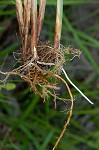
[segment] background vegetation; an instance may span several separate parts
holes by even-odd
[[[99,129],[98,131],[99,123],[99,100],[98,102],[99,96],[99,36],[99,0],[64,0],[64,7],[63,26],[61,43],[66,46],[73,45],[82,51],[82,54],[80,59],[75,58],[75,59],[65,65],[67,72],[72,81],[94,102],[94,106],[90,104],[70,85],[72,91],[75,98],[73,114],[70,124],[64,136],[58,146],[57,150],[99,150]],[[19,77],[11,76],[4,85],[3,83],[0,83],[0,150],[51,150],[54,143],[61,132],[65,121],[68,115],[69,102],[65,103],[58,101],[56,111],[54,108],[54,103],[51,97],[44,103],[42,99],[37,95],[35,95],[27,84],[23,82]],[[10,0],[0,0],[0,70],[4,71],[8,71],[12,70],[15,66],[17,61],[14,59],[13,54],[18,58],[18,54],[12,52],[20,52],[20,48],[21,46],[19,34],[18,25],[16,18],[15,2]],[[55,24],[56,2],[55,0],[47,0],[47,4],[45,17],[43,30],[41,38],[43,41],[48,40],[53,42]],[[60,93],[61,97],[70,98],[63,84],[60,84],[61,89]],[[4,76],[0,75],[0,79],[3,80]]]

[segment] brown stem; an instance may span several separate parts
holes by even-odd
[[[22,1],[20,0],[16,0],[16,7],[17,19],[19,24],[19,28],[21,37],[23,36],[23,30],[24,26],[23,17],[23,10]]]
[[[37,43],[37,0],[31,0],[31,49],[30,50],[32,55],[34,55],[34,58],[37,58],[37,53],[36,49]]]
[[[46,0],[40,0],[39,10],[38,21],[38,33],[37,37],[38,35],[37,39],[39,40],[39,39],[41,32],[43,24],[45,11],[46,4]]]
[[[27,59],[26,58],[26,54],[28,49],[28,40],[29,34],[28,36],[29,32],[30,18],[30,10],[31,4],[31,0],[24,0],[24,35],[23,40],[22,53],[23,60]]]
[[[55,29],[54,42],[54,48],[59,48],[61,35],[62,25],[62,19],[63,5],[63,0],[57,0],[57,4],[56,17],[56,24]]]
[[[16,0],[16,8],[17,18],[19,26],[19,29],[22,40],[22,50],[21,48],[22,58],[24,62],[25,54],[23,45],[23,41],[24,35],[23,36],[24,27],[23,14],[23,10],[22,1],[21,0]]]

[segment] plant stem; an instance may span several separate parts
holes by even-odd
[[[19,28],[21,37],[23,36],[23,30],[24,26],[23,19],[23,10],[22,1],[20,0],[16,0],[16,8],[17,12],[16,10],[17,15],[17,19],[19,24]]]
[[[63,8],[63,0],[57,0],[57,5],[56,18],[56,24],[55,29],[54,42],[54,48],[59,48],[61,35],[62,26],[62,22]]]
[[[18,23],[19,25],[19,29],[22,40],[22,47],[21,51],[23,62],[25,58],[25,54],[24,41],[24,25],[23,14],[23,10],[22,1],[20,0],[16,0],[16,8],[17,12],[16,10]]]
[[[31,0],[31,49],[30,50],[32,55],[34,55],[34,58],[37,58],[37,53],[36,49],[37,43],[37,0]]]
[[[40,0],[39,10],[38,21],[38,35],[37,39],[39,40],[39,39],[41,32],[43,24],[45,11],[46,4],[46,0]]]
[[[31,4],[31,0],[24,0],[24,32],[23,45],[22,49],[24,52],[22,55],[25,60],[27,49],[28,51],[28,35],[29,31],[30,19],[30,10]]]

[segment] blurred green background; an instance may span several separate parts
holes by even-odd
[[[57,148],[57,150],[99,150],[99,84],[99,20],[99,0],[64,0],[64,8],[63,25],[61,43],[66,46],[73,45],[81,50],[82,54],[80,59],[76,58],[64,66],[70,78],[83,92],[88,98],[94,102],[94,105],[89,104],[74,88],[70,85],[73,95],[75,99],[74,104],[73,115],[67,130],[66,131]],[[51,96],[44,104],[42,99],[31,90],[29,86],[16,76],[10,76],[5,84],[0,83],[0,150],[51,150],[54,144],[61,132],[64,124],[68,116],[68,112],[70,104],[70,102],[57,101],[57,108],[55,111],[53,99]],[[20,52],[21,45],[16,14],[15,1],[9,0],[0,0],[0,70],[5,71],[11,71],[15,66],[17,61],[13,58],[13,52]],[[47,0],[47,4],[45,17],[43,29],[41,37],[42,41],[48,40],[53,42],[55,23],[56,4],[56,0]],[[64,84],[60,84],[61,89],[59,95],[69,100],[69,96]],[[0,75],[0,79],[3,80],[4,76]],[[16,57],[19,55],[15,53]],[[64,78],[64,75],[61,76]]]

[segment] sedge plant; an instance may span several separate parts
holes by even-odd
[[[19,26],[19,30],[21,38],[21,48],[20,50],[21,54],[21,58],[18,58],[21,60],[18,68],[16,68],[9,72],[4,72],[0,71],[0,73],[6,75],[5,79],[0,82],[5,82],[8,78],[11,75],[15,75],[19,76],[28,83],[34,92],[39,95],[44,99],[44,102],[49,96],[49,95],[53,96],[53,97],[55,104],[55,109],[56,107],[56,99],[60,99],[55,92],[61,89],[57,86],[60,82],[61,81],[66,85],[68,92],[70,96],[71,104],[69,111],[69,115],[61,133],[54,146],[53,145],[53,150],[55,150],[65,131],[72,115],[73,105],[73,101],[74,101],[72,93],[70,89],[66,80],[72,85],[89,103],[93,104],[79,89],[76,85],[72,83],[63,67],[63,66],[66,61],[65,55],[72,54],[74,54],[74,57],[77,56],[79,57],[81,53],[79,50],[73,48],[72,46],[66,47],[60,44],[62,26],[63,6],[63,0],[57,0],[56,19],[54,38],[53,44],[50,43],[46,41],[45,42],[41,42],[40,37],[43,25],[45,10],[46,4],[46,0],[40,0],[39,8],[39,12],[37,14],[37,0],[24,0],[24,1],[23,5],[21,0],[16,0],[16,10],[17,18]],[[66,79],[65,81],[60,75],[62,73],[65,75]],[[40,92],[38,87],[39,87],[41,88]]]

